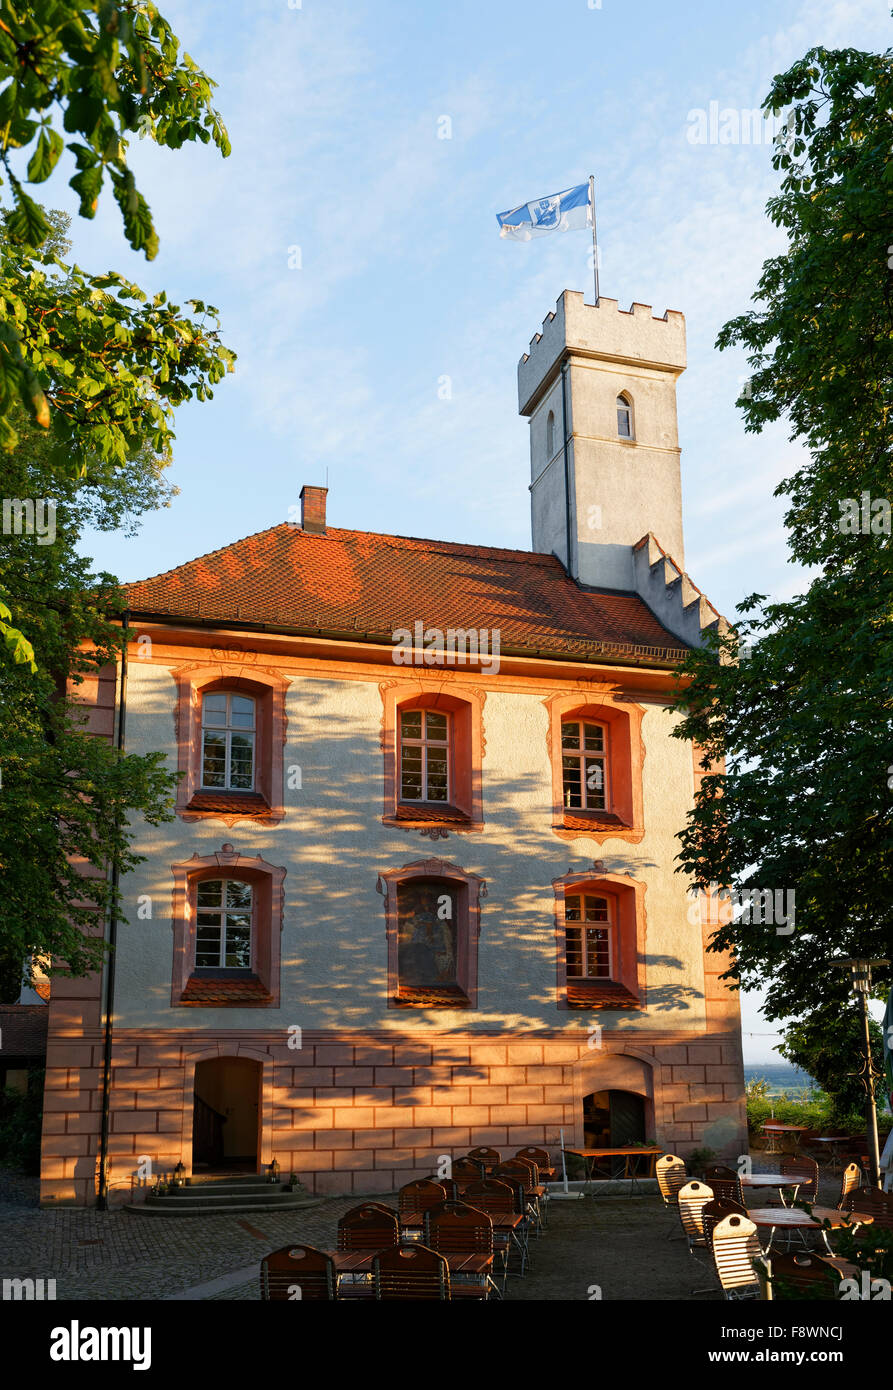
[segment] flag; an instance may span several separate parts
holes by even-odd
[[[506,212],[497,214],[501,238],[525,241],[552,232],[592,227],[592,209],[590,195],[590,186],[588,182],[519,206]]]

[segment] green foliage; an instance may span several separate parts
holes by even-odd
[[[39,185],[51,177],[65,148],[76,158],[77,171],[69,182],[80,198],[80,216],[92,219],[107,176],[120,209],[128,244],[153,259],[159,242],[151,213],[127,163],[128,135],[148,136],[162,146],[177,150],[187,141],[213,142],[225,157],[231,151],[225,127],[210,101],[214,84],[180,48],[178,39],[154,5],[141,0],[31,0],[25,4],[0,1],[0,157],[14,201],[8,232],[21,247],[37,248],[48,232],[44,211],[23,188],[23,181]]]
[[[29,1073],[29,1084],[27,1094],[10,1088],[0,1092],[0,1163],[30,1175],[39,1174],[42,1121],[44,1072],[37,1069]]]
[[[814,569],[805,592],[780,604],[755,593],[739,604],[736,635],[715,635],[683,663],[677,707],[683,716],[673,735],[699,744],[706,772],[680,843],[679,866],[694,884],[796,891],[794,931],[733,921],[718,928],[710,947],[735,952],[727,980],[766,990],[766,1017],[801,1021],[791,1052],[815,1075],[817,1049],[824,1059],[823,1080],[845,1110],[853,1101],[849,1073],[857,1061],[849,1031],[838,1024],[853,1013],[848,981],[831,963],[845,956],[889,957],[893,923],[889,878],[893,837],[893,576],[888,535],[841,533],[838,526],[845,498],[892,496],[893,276],[887,261],[893,223],[893,56],[818,48],[776,79],[764,105],[776,113],[790,106],[795,134],[792,149],[778,148],[772,161],[782,174],[781,193],[769,203],[769,214],[788,234],[787,252],[765,263],[751,312],[724,326],[717,345],[746,347],[753,373],[748,394],[739,402],[751,432],[783,416],[806,459],[776,490],[791,499],[786,521],[793,557]],[[886,995],[893,977],[888,966],[875,973],[876,997]],[[753,642],[749,657],[738,660],[739,638]]]
[[[774,1119],[782,1123],[802,1125],[818,1132],[846,1132],[856,1134],[865,1133],[865,1105],[848,1110],[842,1107],[835,1098],[822,1090],[796,1094],[781,1093],[770,1097],[766,1092],[757,1092],[748,1086],[746,1100],[749,1131],[753,1135],[761,1134],[763,1122]]]
[[[832,1019],[825,1010],[789,1026],[779,1050],[789,1061],[809,1072],[831,1099],[831,1124],[843,1124],[852,1114],[862,1117],[856,1128],[864,1127],[866,1094],[859,1075],[864,1045],[861,1017],[854,1003],[841,1011]],[[883,1059],[881,1029],[870,1019],[869,1024],[874,1065],[880,1071]]]
[[[709,1147],[697,1147],[686,1157],[686,1165],[690,1174],[697,1177],[703,1177],[706,1167],[716,1161],[716,1151]]]

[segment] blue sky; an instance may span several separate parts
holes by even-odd
[[[517,416],[516,362],[564,287],[591,292],[589,233],[575,232],[523,244],[500,241],[494,213],[596,175],[602,292],[627,308],[633,299],[687,316],[689,366],[679,385],[687,569],[722,612],[756,588],[780,598],[795,592],[801,577],[787,562],[781,504],[770,495],[798,458],[782,426],[746,437],[734,402],[747,369],[741,356],[712,349],[721,323],[746,310],[763,260],[783,247],[763,210],[777,183],[767,144],[692,144],[689,114],[700,108],[758,108],[772,78],[816,44],[882,49],[892,41],[888,0],[752,0],[748,5],[717,5],[714,0],[555,0],[454,0],[449,4],[283,0],[165,0],[161,7],[192,57],[220,84],[216,96],[234,148],[225,162],[211,147],[162,152],[148,140],[135,143],[132,162],[155,215],[162,248],[151,266],[128,250],[108,194],[93,224],[73,219],[74,257],[88,270],[120,269],[149,289],[205,299],[220,308],[225,339],[240,359],[212,402],[180,411],[172,478],[181,491],[170,509],[147,517],[138,536],[90,535],[86,548],[97,564],[128,580],[151,575],[287,518],[303,484],[328,482],[332,525],[529,549],[528,425]],[[74,212],[74,201],[57,175],[46,201]],[[772,1031],[750,1003],[745,1004],[745,1033]],[[744,1037],[749,1060],[768,1056],[772,1039]],[[451,378],[451,399],[437,394],[444,376]],[[301,269],[288,268],[293,247],[300,247]]]

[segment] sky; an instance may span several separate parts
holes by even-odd
[[[113,268],[181,303],[194,296],[219,308],[223,338],[239,359],[210,402],[180,408],[171,478],[181,491],[169,509],[145,517],[139,535],[89,534],[84,550],[124,581],[147,577],[293,516],[302,484],[328,484],[328,519],[333,526],[530,549],[528,426],[517,414],[516,363],[565,287],[592,294],[590,233],[570,232],[522,244],[499,239],[495,213],[596,176],[602,295],[686,314],[689,366],[678,387],[687,571],[720,611],[731,617],[740,598],[756,589],[778,600],[797,592],[803,577],[788,561],[777,482],[796,468],[799,455],[783,424],[746,436],[735,402],[748,371],[742,355],[713,348],[721,324],[748,309],[764,260],[785,248],[764,210],[778,183],[768,143],[694,143],[698,111],[759,108],[772,78],[816,45],[881,49],[891,45],[890,0],[752,0],[744,6],[710,0],[494,0],[425,5],[412,0],[163,0],[162,11],[194,60],[219,83],[215,98],[233,142],[226,161],[212,146],[162,151],[148,139],[133,143],[131,162],[153,212],[162,245],[151,264],[126,248],[116,207],[106,191],[94,222],[72,218],[73,257],[91,273]],[[759,1017],[757,996],[743,997],[745,1060],[773,1060],[773,1025]],[[61,164],[44,201],[77,214]]]

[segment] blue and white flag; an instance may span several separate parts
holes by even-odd
[[[531,202],[497,215],[501,237],[523,241],[552,232],[579,229],[592,226],[592,211],[590,195],[590,186],[588,182]]]

